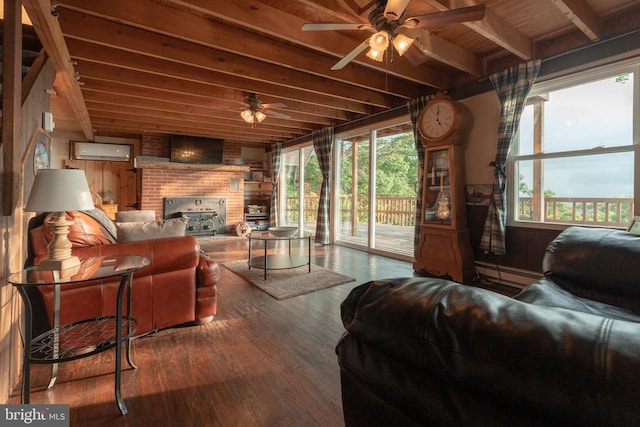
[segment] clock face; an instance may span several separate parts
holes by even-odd
[[[420,128],[422,135],[428,139],[438,139],[447,136],[453,128],[455,119],[455,113],[451,104],[446,101],[436,101],[428,106],[421,117]]]

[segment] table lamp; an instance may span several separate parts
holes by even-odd
[[[71,253],[72,245],[68,238],[69,228],[74,222],[66,220],[65,211],[80,210],[89,210],[95,208],[84,171],[76,169],[40,169],[36,175],[28,201],[24,211],[37,212],[55,212],[55,220],[47,224],[53,229],[53,238],[48,247],[49,259],[42,262],[38,267],[44,270],[65,270],[80,265],[80,260]]]

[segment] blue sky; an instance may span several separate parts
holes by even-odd
[[[544,152],[590,149],[601,146],[617,146],[633,144],[633,83],[631,74],[625,83],[616,83],[614,78],[604,80],[550,93],[549,102],[545,103],[544,142]],[[633,194],[633,152],[606,155],[575,157],[562,159],[546,160],[544,173],[545,189],[554,191],[558,197],[614,197]],[[531,112],[523,114],[521,130],[522,155],[532,153]],[[526,176],[525,181],[530,186],[531,176],[531,169],[522,164],[520,172]]]

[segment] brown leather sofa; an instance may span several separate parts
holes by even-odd
[[[132,315],[137,321],[136,335],[190,322],[204,323],[213,319],[217,309],[217,285],[221,272],[218,264],[200,252],[197,240],[194,236],[175,237],[120,243],[116,242],[109,218],[92,211],[81,212],[75,211],[66,214],[74,219],[74,224],[70,229],[69,237],[73,246],[73,255],[81,257],[127,254],[145,256],[151,260],[151,264],[135,273],[132,294]],[[64,324],[91,317],[115,314],[116,281],[105,281],[89,286],[83,284],[63,286],[61,290],[60,323]],[[47,246],[51,239],[51,231],[44,223],[46,215],[42,214],[30,220],[28,265],[38,264],[42,260],[47,258]],[[45,329],[52,318],[53,308],[53,290],[49,287],[40,287],[40,308],[46,312],[48,318],[35,318],[34,333]],[[43,312],[36,307],[34,313]]]
[[[355,288],[342,305],[342,319],[347,331],[336,348],[340,365],[344,415],[347,426],[539,426],[544,425],[575,426],[635,426],[640,424],[640,236],[617,230],[571,227],[560,234],[547,248],[543,263],[544,276],[513,298],[490,291],[439,279],[407,278],[373,281]]]

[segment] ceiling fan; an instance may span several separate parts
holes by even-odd
[[[331,70],[340,70],[362,52],[368,48],[367,57],[378,61],[382,61],[390,41],[401,57],[408,49],[415,40],[404,33],[408,30],[462,22],[480,20],[484,18],[485,10],[485,5],[481,4],[474,6],[465,7],[413,17],[406,18],[406,10],[409,0],[378,0],[376,7],[371,11],[368,17],[370,24],[344,23],[307,23],[302,26],[303,31],[359,30],[369,31],[374,33],[333,66]]]
[[[248,93],[244,101],[246,108],[240,114],[244,121],[253,125],[262,122],[267,116],[285,119],[290,119],[289,115],[269,110],[273,108],[286,108],[286,105],[282,103],[277,103],[263,104],[256,93]]]

